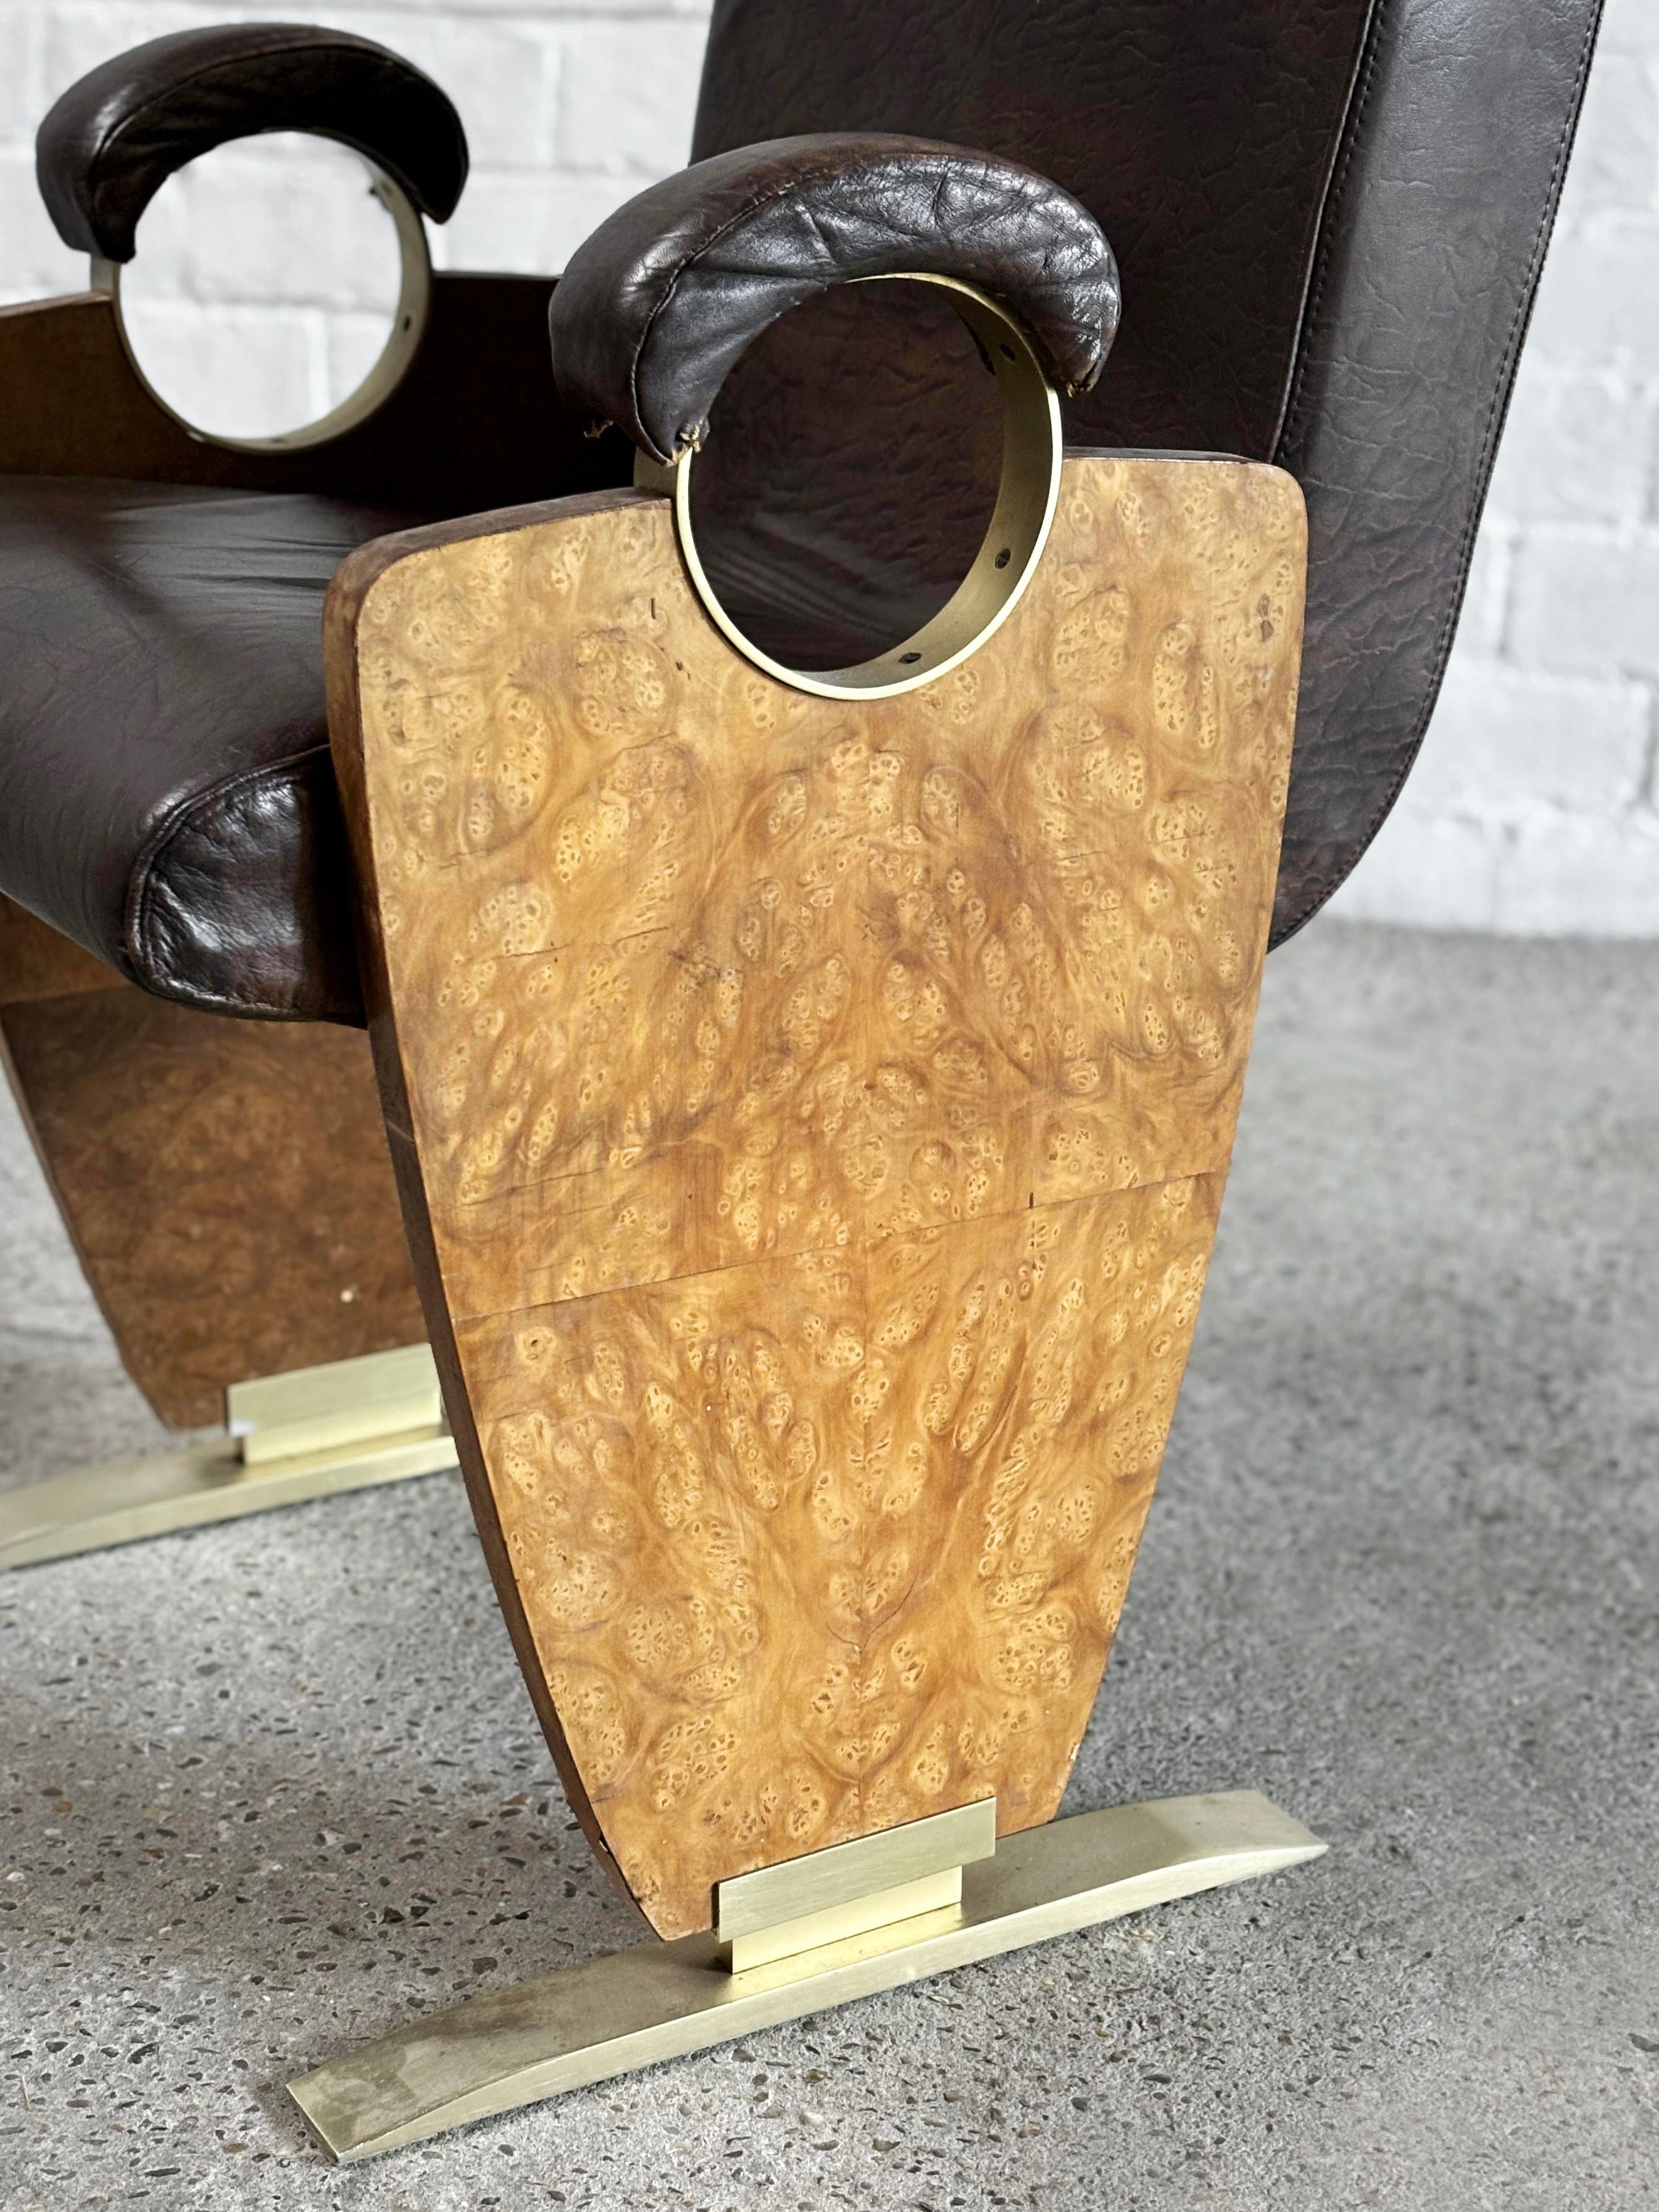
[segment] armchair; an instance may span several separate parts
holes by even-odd
[[[102,960],[208,1056],[231,1026],[308,1042],[366,1018],[414,1279],[495,1583],[567,1790],[600,1857],[663,1942],[416,2024],[294,2085],[323,2142],[344,2158],[1136,1906],[1312,1856],[1318,1841],[1250,1792],[1050,1821],[1104,1665],[1184,1364],[1229,1155],[1261,958],[1341,882],[1400,788],[1437,686],[1595,35],[1595,0],[1415,9],[1291,0],[1225,10],[1134,0],[976,11],[977,42],[943,46],[932,13],[853,3],[828,27],[780,0],[717,5],[693,164],[602,224],[560,281],[433,277],[427,332],[319,442],[258,450],[191,441],[131,371],[111,286],[0,322],[0,373],[26,396],[7,432],[9,575],[48,667],[0,726],[0,884],[19,904],[17,970],[54,979],[3,1026],[71,1034]],[[276,115],[356,142],[411,206],[447,213],[461,167],[433,88],[361,40],[253,26],[157,43],[69,94],[43,137],[49,204],[103,263],[131,250],[130,215],[176,151]],[[387,1218],[364,1061],[340,1055],[358,1236]],[[859,384],[894,460],[872,480],[853,467],[825,358]],[[915,398],[951,390],[963,427],[940,462],[915,436]],[[917,296],[958,319],[954,384],[918,350]],[[409,1334],[408,1281],[386,1265],[379,1342]],[[98,394],[82,443],[44,393]],[[272,539],[297,549],[287,589],[264,603]],[[12,1048],[32,1105],[57,1063]]]

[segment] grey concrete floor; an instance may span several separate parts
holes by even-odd
[[[1659,2204],[1659,946],[1502,944],[1322,925],[1273,957],[1218,1258],[1158,1499],[1068,1809],[1210,1787],[1261,1786],[1332,1840],[1327,1858],[1272,1881],[1194,1899],[341,2172],[312,2148],[281,2087],[285,2077],[419,2010],[632,1941],[565,1811],[497,1619],[458,1483],[447,1476],[22,1573],[2,1582],[0,2206],[11,2212],[136,2204],[411,2212],[542,2208],[1090,2207],[1607,2209]],[[0,1447],[9,1480],[159,1440],[92,1315],[14,1125],[0,1134]]]

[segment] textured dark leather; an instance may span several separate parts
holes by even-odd
[[[121,264],[132,258],[137,222],[161,184],[183,165],[226,141],[269,131],[295,131],[330,137],[358,149],[392,178],[426,215],[443,222],[458,202],[468,173],[468,148],[458,114],[439,86],[395,53],[356,34],[303,26],[253,22],[176,33],[134,48],[82,76],[50,110],[36,137],[39,188],[59,234],[70,246]]]
[[[361,1021],[348,854],[327,745],[320,644],[321,602],[335,567],[357,544],[419,518],[305,495],[277,495],[82,478],[0,477],[0,635],[5,648],[0,694],[0,883],[16,899],[152,992],[204,1008],[265,1018]]]
[[[1434,701],[1587,70],[1600,0],[1057,0],[807,8],[802,0],[724,0],[717,6],[698,147],[823,127],[933,132],[1030,161],[1095,209],[1122,253],[1129,313],[1103,377],[1068,410],[1076,441],[1239,450],[1292,467],[1308,495],[1312,558],[1303,702],[1275,930],[1282,937],[1310,915],[1351,868],[1399,789]],[[397,439],[351,474],[356,507],[325,498],[248,498],[143,486],[0,486],[0,599],[7,678],[0,718],[0,885],[164,995],[271,1017],[356,1018],[356,988],[337,810],[323,741],[317,624],[324,585],[339,555],[392,520],[368,507],[395,476]],[[842,657],[882,610],[922,604],[948,580],[932,561],[984,490],[967,465],[952,477],[896,434],[889,450],[909,458],[877,492],[890,511],[902,478],[902,574],[860,562],[853,530],[819,548],[825,591],[756,547],[717,546],[731,586],[800,632],[827,605]],[[869,343],[894,379],[894,423],[926,384],[889,287],[837,291],[768,330],[718,403],[787,400],[769,447],[793,465],[839,450],[832,392],[813,447],[811,315],[830,312],[839,349]],[[551,447],[518,497],[582,487],[547,483]],[[757,440],[736,504],[755,506]],[[452,374],[491,373],[461,344]]]
[[[1027,164],[1080,199],[1110,237],[1124,283],[1124,322],[1080,431],[1094,441],[1265,453],[1273,435],[1324,192],[1371,0],[715,0],[692,150],[694,161],[776,135],[826,131],[902,132],[951,141]]]
[[[743,356],[720,390],[690,488],[700,556],[720,600],[748,636],[783,664],[805,669],[842,668],[895,647],[943,608],[977,552],[991,518],[1001,471],[1004,414],[994,374],[942,288],[922,283],[838,286],[777,320]]]
[[[714,398],[738,356],[780,315],[838,283],[908,271],[957,276],[990,294],[1016,313],[1060,387],[1080,394],[1096,384],[1118,323],[1116,264],[1100,227],[1070,195],[1023,164],[916,137],[819,133],[772,140],[699,162],[641,193],[600,226],[572,257],[549,309],[556,380],[566,408],[619,428],[660,462],[703,438]]]
[[[1382,0],[1322,228],[1307,311],[1273,456],[1299,477],[1308,501],[1310,583],[1297,746],[1275,911],[1275,942],[1310,917],[1354,867],[1399,794],[1427,728],[1455,633],[1474,542],[1583,97],[1601,0],[1440,0],[1434,5]]]
[[[885,0],[716,0],[694,147],[699,157],[779,134],[834,130],[923,132],[1026,161],[1077,196],[1109,233],[1123,272],[1124,326],[1097,386],[1067,406],[1068,434],[1079,444],[1227,450],[1281,461],[1302,480],[1310,517],[1310,575],[1303,695],[1274,930],[1279,940],[1313,913],[1350,871],[1388,811],[1421,740],[1449,647],[1492,461],[1582,96],[1601,0],[919,0],[900,8]]]

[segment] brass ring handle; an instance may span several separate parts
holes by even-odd
[[[377,360],[348,397],[322,417],[289,431],[263,437],[234,437],[204,429],[179,413],[154,386],[136,355],[123,317],[120,287],[121,264],[94,255],[91,261],[90,289],[111,297],[119,335],[131,367],[153,402],[199,443],[249,453],[292,452],[325,444],[372,416],[403,381],[424,334],[430,309],[432,272],[427,234],[422,215],[399,184],[359,152],[370,177],[370,193],[384,205],[393,222],[400,255],[399,289],[390,335]]]
[[[985,537],[969,568],[945,606],[914,634],[884,653],[851,667],[806,672],[780,664],[747,637],[723,606],[699,556],[691,514],[690,490],[695,448],[687,448],[669,465],[636,453],[635,486],[672,497],[680,550],[691,582],[710,617],[737,650],[774,678],[798,690],[828,698],[886,699],[916,689],[960,665],[1000,628],[1018,602],[1040,559],[1055,509],[1063,453],[1058,398],[1020,324],[988,294],[956,278],[918,272],[854,279],[860,283],[921,283],[944,289],[996,377],[1003,409],[1003,453],[998,494]]]

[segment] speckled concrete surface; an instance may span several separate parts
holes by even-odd
[[[478,2208],[1025,2207],[1096,2212],[1199,2203],[1266,2212],[1366,2206],[1596,2212],[1659,2202],[1659,949],[1440,939],[1324,924],[1274,957],[1224,1235],[1164,1483],[1069,1808],[1207,1787],[1260,1785],[1333,1840],[1316,1866],[1146,1915],[344,2172],[326,2166],[282,2093],[285,2077],[408,2014],[631,1940],[565,1813],[496,1616],[457,1482],[444,1477],[20,1574],[2,1582],[0,2206],[11,2212],[126,2206],[478,2212]],[[0,1446],[9,1480],[156,1439],[89,1312],[14,1125],[0,1134]]]

